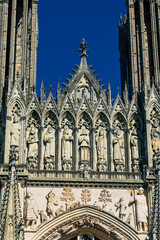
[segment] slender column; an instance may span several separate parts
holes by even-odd
[[[158,86],[159,80],[159,64],[158,47],[157,34],[156,21],[156,17],[155,4],[155,0],[149,0],[150,6],[151,25],[152,37],[152,44],[153,54],[154,70],[155,82],[156,86]]]
[[[93,128],[92,131],[92,148],[91,146],[92,154],[92,162],[91,167],[93,167],[93,171],[96,171],[97,170],[96,161],[96,150],[95,135],[95,128]]]
[[[73,168],[74,170],[78,170],[78,128],[75,128],[74,131],[74,135],[73,150],[74,150],[73,155]]]
[[[126,154],[126,165],[127,169],[126,170],[130,172],[132,171],[131,164],[132,166],[131,155],[130,140],[130,132],[128,128],[126,131],[126,141],[124,142],[128,145],[125,145],[126,152],[125,156]]]
[[[8,88],[8,93],[10,93],[14,80],[14,73],[15,57],[15,46],[16,30],[16,23],[17,7],[17,0],[13,0],[12,3],[12,8],[11,25],[11,31],[10,44],[10,48],[9,65],[9,71]]]
[[[140,44],[141,44],[140,48],[141,62],[141,75],[143,83],[142,84],[146,85],[149,80],[147,75],[146,72],[146,62],[145,45],[145,40],[144,31],[145,33],[144,25],[145,27],[144,20],[144,0],[139,0],[139,10],[140,26]]]
[[[0,75],[0,101],[2,98],[3,90],[5,82],[5,78],[6,62],[7,40],[8,22],[8,1],[6,0],[0,0],[1,10],[0,15],[1,17],[0,22],[1,20],[0,36],[1,34],[0,41],[0,70],[1,68]]]
[[[138,75],[137,58],[136,41],[135,21],[134,4],[134,0],[129,0],[128,8],[129,18],[129,26],[130,44],[130,71],[131,85],[132,83],[131,90],[131,96],[133,93],[133,88],[137,93],[138,91]]]
[[[22,118],[21,116],[21,129],[20,144],[20,155],[19,160],[20,158],[20,164],[25,164],[26,161],[24,160],[26,160],[24,152],[26,142],[25,134],[26,118],[24,115]]]
[[[6,118],[6,122],[5,137],[5,142],[4,157],[4,163],[9,163],[9,157],[10,143],[10,137],[11,123],[12,118],[9,116],[7,116]]]
[[[57,167],[56,165],[56,170],[61,170],[62,169],[61,162],[61,129],[59,126],[57,129],[57,165],[56,163]]]
[[[157,1],[157,9],[158,23],[158,28],[159,42],[158,40],[159,46],[159,60],[160,58],[160,1]],[[159,80],[159,85],[157,86],[160,86],[160,77]],[[160,64],[160,63],[159,62],[159,64]]]
[[[147,132],[146,141],[146,147],[148,158],[148,166],[151,167],[153,166],[152,152],[151,139],[151,124],[150,120],[146,120],[146,134]]]
[[[109,171],[114,172],[115,170],[114,166],[114,162],[112,161],[114,161],[113,156],[113,129],[109,129],[108,133],[110,134],[108,134],[109,138],[108,141],[109,139],[108,143],[109,141]]]
[[[27,55],[27,40],[28,24],[28,0],[24,0],[23,3],[23,54],[22,67],[22,71],[23,87],[24,92],[26,89],[26,74],[27,68],[26,63],[27,59],[26,61]]]
[[[32,93],[36,86],[36,73],[37,57],[38,38],[38,23],[37,10],[38,0],[32,0],[32,25],[31,42],[31,61],[30,78],[30,93],[32,96]]]
[[[44,129],[42,126],[40,129],[40,134],[39,149],[39,161],[38,165],[40,170],[43,170],[44,169],[43,158],[43,150],[44,152],[43,143],[44,133]]]

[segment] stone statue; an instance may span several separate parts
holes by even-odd
[[[28,192],[27,191],[26,200],[26,220],[25,218],[26,222],[26,227],[31,226],[29,227],[34,228],[37,223],[38,216],[36,208],[37,207],[36,204],[35,200],[32,196],[32,193]]]
[[[125,159],[125,153],[124,148],[125,150],[124,137],[124,132],[122,136],[122,133],[121,126],[119,121],[117,119],[114,124],[115,124],[113,135],[114,136],[113,143],[113,154],[115,165],[115,170],[120,172],[124,171]]]
[[[63,162],[62,168],[63,166],[63,170],[71,170],[72,166],[72,149],[73,141],[73,137],[70,133],[70,130],[67,125],[64,128],[62,140],[62,157],[63,161],[62,164]]]
[[[37,167],[38,161],[38,141],[39,143],[38,136],[38,131],[34,125],[32,123],[31,127],[27,141],[28,145],[28,156],[27,156],[29,168],[34,169]]]
[[[107,143],[105,131],[102,127],[98,132],[96,138],[97,151],[98,169],[100,171],[106,171],[107,169]]]
[[[151,133],[152,145],[153,153],[155,154],[159,149],[160,151],[160,135],[159,122],[157,118],[154,118],[153,120]]]
[[[116,208],[117,206],[116,212],[119,208],[119,218],[122,220],[124,220],[124,218],[126,215],[127,206],[125,204],[123,197],[118,200],[120,201],[115,204]]]
[[[84,168],[87,163],[87,166],[90,162],[90,144],[89,131],[83,126],[80,134],[79,141],[80,158],[80,169],[82,164],[83,166],[84,164]]]
[[[46,208],[47,213],[50,218],[53,217],[54,217],[54,210],[55,206],[59,205],[58,204],[57,200],[56,202],[55,199],[55,194],[51,191],[46,195],[47,203],[47,210]]]
[[[132,164],[132,168],[134,172],[138,172],[139,170],[139,141],[138,136],[137,129],[135,125],[133,125],[131,131],[131,136],[130,140],[131,148]]]
[[[45,169],[48,170],[54,170],[55,166],[55,130],[50,126],[49,126],[47,131],[44,136],[45,149],[44,154],[44,159]]]
[[[14,113],[13,120],[13,122],[10,134],[11,135],[10,144],[11,148],[12,146],[18,148],[19,148],[20,140],[20,125],[18,120],[18,116],[17,113]]]
[[[143,231],[146,232],[147,230],[147,225],[148,209],[146,199],[146,197],[144,195],[144,190],[143,188],[139,188],[139,191],[135,198],[135,199],[130,202],[131,204],[134,203],[136,204],[137,223],[138,224],[137,229],[138,227],[138,231],[143,232]]]

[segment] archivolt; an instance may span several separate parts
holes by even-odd
[[[123,222],[117,218],[105,212],[88,206],[79,208],[68,211],[57,217],[48,222],[39,229],[35,234],[32,240],[46,240],[50,239],[59,240],[64,240],[70,239],[71,236],[75,236],[75,234],[81,231],[81,230],[92,233],[96,235],[101,239],[112,240],[140,240],[137,236],[137,232],[128,225]]]

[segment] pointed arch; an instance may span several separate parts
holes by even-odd
[[[79,114],[77,118],[77,126],[79,122],[83,117],[85,117],[86,115],[88,122],[89,120],[90,126],[91,129],[93,126],[93,120],[91,115],[89,115],[91,114],[85,111],[83,111],[80,113]]]
[[[50,110],[47,111],[43,114],[42,119],[42,123],[44,126],[44,122],[46,118],[50,116],[52,120],[53,118],[55,121],[56,126],[58,126],[58,121],[59,123],[58,118],[58,117],[56,113],[50,109]]]
[[[11,115],[12,108],[17,104],[20,106],[22,112],[21,113],[22,117],[23,116],[25,115],[25,111],[26,107],[24,103],[23,103],[19,97],[14,97],[16,98],[12,99],[13,100],[9,102],[7,106],[8,107],[7,112],[8,115]]]
[[[105,123],[106,122],[109,128],[110,126],[110,120],[106,113],[105,113],[102,111],[97,114],[96,115],[94,119],[95,119],[95,124],[97,120],[102,116],[103,119],[106,119]]]
[[[84,206],[76,209],[70,210],[64,213],[43,225],[35,234],[32,240],[45,240],[49,239],[64,240],[69,240],[72,235],[73,237],[82,232],[92,234],[101,239],[112,240],[124,240],[122,239],[128,240],[132,239],[133,240],[140,240],[137,236],[137,232],[130,226],[126,224],[114,216],[106,212],[88,206]]]
[[[111,123],[113,124],[113,122],[116,118],[120,118],[124,123],[125,129],[127,128],[127,120],[124,114],[120,112],[118,112],[114,114],[111,119]]]
[[[74,125],[72,126],[74,127],[76,123],[76,121],[74,116],[70,111],[66,111],[62,113],[59,119],[60,119],[59,125],[61,126],[62,124],[62,120],[63,122],[64,118],[68,116],[69,117],[72,119]]]

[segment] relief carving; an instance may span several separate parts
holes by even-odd
[[[106,209],[108,202],[112,202],[111,194],[110,193],[107,189],[103,189],[100,194],[99,198],[99,202],[102,202],[102,210],[105,210],[106,212]]]
[[[32,195],[32,193],[28,192],[27,191],[26,199],[26,203],[25,201],[26,207],[26,215],[25,217],[26,227],[29,227],[29,225],[31,229],[34,229],[36,224],[37,224],[38,215],[37,211],[37,207],[36,202]]]
[[[72,192],[72,188],[68,187],[65,187],[63,190],[62,195],[64,196],[61,197],[61,201],[64,201],[66,206],[66,210],[68,210],[70,208],[71,202],[73,202],[75,199],[74,193]]]
[[[40,216],[40,223],[43,224],[47,222],[48,220],[47,216],[44,214],[43,210],[39,210],[38,212]]]
[[[89,204],[87,203],[91,201],[91,191],[88,189],[84,189],[83,191],[82,189],[81,196],[82,203],[83,201],[85,205]]]
[[[124,125],[121,119],[115,119],[113,123],[113,154],[115,166],[115,170],[118,172],[123,172],[125,168],[125,148],[124,131]]]
[[[125,220],[124,219],[126,216],[127,206],[125,204],[123,197],[119,199],[119,200],[115,205],[116,209],[117,207],[116,211],[119,210],[119,217],[121,220]]]
[[[146,198],[144,195],[144,190],[143,188],[139,188],[138,194],[134,197],[136,198],[131,201],[130,200],[130,204],[134,204],[135,202],[136,207],[137,223],[137,227],[138,231],[142,232],[146,232],[147,230],[147,225],[148,219],[147,221],[148,215],[148,209],[147,205]]]
[[[54,212],[55,206],[59,205],[58,204],[58,202],[55,198],[55,194],[51,191],[46,195],[47,202],[47,206],[46,211],[49,217],[50,218],[54,217]]]

